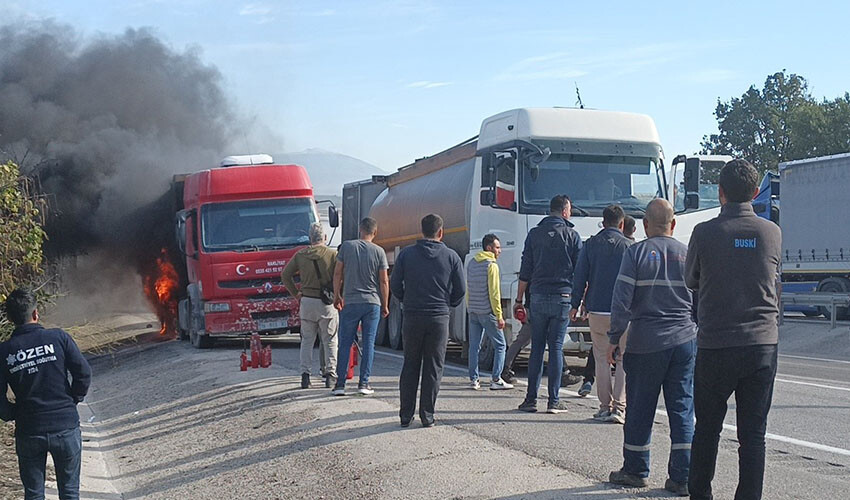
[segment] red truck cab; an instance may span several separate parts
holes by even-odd
[[[309,226],[319,220],[311,182],[304,167],[296,165],[277,165],[267,154],[225,158],[220,167],[175,177],[175,190],[179,191],[182,183],[182,205],[176,215],[176,234],[178,245],[185,257],[187,288],[178,305],[178,324],[182,335],[189,338],[196,347],[208,347],[215,338],[239,336],[255,332],[266,334],[297,333],[300,329],[297,300],[285,290],[280,276],[284,266],[298,250],[309,243]],[[334,208],[330,208],[330,224],[335,227],[339,220]]]

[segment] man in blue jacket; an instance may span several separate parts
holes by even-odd
[[[548,371],[548,399],[547,412],[560,413],[566,410],[566,405],[559,400],[559,393],[563,360],[562,356],[563,344],[569,322],[570,302],[574,269],[582,243],[580,237],[568,220],[571,209],[570,199],[564,195],[557,195],[550,200],[550,214],[527,234],[522,255],[519,281],[514,310],[523,309],[522,300],[530,281],[531,287],[532,348],[528,367],[528,387],[525,399],[519,406],[520,411],[536,412],[538,391],[542,377],[543,355],[547,345],[549,350]]]
[[[608,333],[611,322],[611,305],[614,288],[623,255],[632,243],[622,232],[625,214],[620,205],[610,205],[603,210],[603,229],[598,233],[586,241],[580,254],[575,276],[575,282],[570,319],[575,321],[583,298],[588,317],[593,345],[592,353],[595,363],[595,376],[597,384],[597,395],[600,402],[600,410],[593,416],[596,420],[624,424],[626,400],[625,373],[621,362],[617,360],[615,374],[612,378],[610,365],[606,359],[608,340]],[[625,352],[626,334],[620,340],[620,353]]]
[[[443,236],[443,219],[437,214],[428,214],[421,220],[422,238],[415,245],[404,248],[397,257],[391,275],[390,283],[392,294],[402,303],[404,318],[402,329],[404,360],[399,382],[400,390],[400,418],[402,427],[408,427],[412,421],[416,407],[416,396],[421,374],[421,389],[419,413],[423,428],[435,425],[434,410],[442,376],[449,331],[450,310],[462,302],[466,293],[463,265],[458,255],[441,241]]]
[[[79,499],[79,488],[81,457],[81,436],[76,405],[84,399],[89,387],[91,372],[89,365],[70,336],[60,329],[46,329],[38,323],[39,316],[36,301],[32,293],[18,288],[10,294],[5,302],[6,315],[16,326],[9,340],[0,344],[0,359],[5,360],[0,371],[0,416],[5,421],[16,420],[16,450],[18,457],[20,474],[27,500],[44,499],[46,456],[49,451],[54,461],[60,500]],[[15,403],[10,403],[6,397],[8,386],[15,393]],[[72,382],[67,381],[70,372]]]

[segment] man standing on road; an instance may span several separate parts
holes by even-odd
[[[442,376],[449,331],[450,310],[461,303],[466,293],[462,263],[458,255],[441,241],[443,236],[443,219],[437,214],[428,214],[421,221],[422,238],[415,245],[404,248],[397,256],[391,278],[391,289],[394,296],[402,303],[404,318],[402,325],[404,360],[399,382],[400,390],[400,418],[402,427],[408,427],[412,421],[416,407],[416,396],[421,374],[421,389],[419,413],[423,428],[435,425],[434,410]]]
[[[360,365],[360,378],[357,392],[362,395],[370,395],[374,393],[369,381],[374,354],[374,345],[380,317],[389,315],[388,303],[389,297],[388,265],[385,250],[372,242],[377,233],[377,222],[372,218],[366,217],[359,224],[360,239],[343,242],[339,248],[334,275],[334,285],[335,307],[340,310],[339,345],[337,360],[337,381],[332,393],[338,396],[345,396],[345,384],[351,347],[357,333],[358,325],[361,329],[362,343],[362,357]]]
[[[302,373],[301,387],[305,389],[311,387],[310,379],[312,366],[313,350],[317,335],[320,337],[324,353],[325,370],[325,386],[329,388],[336,384],[337,377],[336,372],[338,311],[333,307],[333,300],[328,300],[327,291],[331,289],[337,252],[327,246],[323,227],[321,223],[312,223],[309,232],[310,246],[299,250],[287,264],[282,272],[282,280],[288,292],[300,302],[299,312],[301,323],[300,369]],[[296,273],[300,274],[301,290],[297,289],[293,278]]]
[[[693,434],[693,374],[696,349],[696,326],[693,320],[692,295],[684,281],[687,246],[672,238],[675,222],[673,208],[665,199],[654,199],[647,207],[643,220],[647,239],[630,246],[623,257],[612,300],[608,353],[608,363],[622,363],[625,370],[628,407],[625,421],[623,451],[624,463],[620,470],[612,472],[609,479],[613,483],[637,487],[646,487],[650,468],[650,440],[659,392],[662,388],[670,427],[671,448],[665,490],[687,497],[691,442]],[[629,330],[625,354],[618,361],[620,341],[628,326]]]
[[[0,370],[0,416],[4,421],[16,420],[15,438],[20,474],[26,499],[43,499],[47,452],[51,454],[55,467],[59,496],[63,500],[79,499],[82,444],[77,406],[87,394],[91,378],[91,369],[72,338],[61,329],[46,329],[38,323],[39,315],[35,298],[31,292],[18,288],[10,294],[5,302],[6,317],[16,325],[11,338],[0,345],[0,357],[6,361]],[[11,387],[15,397],[14,404],[7,401],[7,387]]]
[[[621,363],[617,363],[614,377],[611,373],[611,367],[607,360],[608,331],[611,325],[611,305],[613,293],[623,255],[632,243],[622,233],[625,213],[619,205],[610,205],[603,210],[603,229],[598,233],[586,241],[580,254],[575,275],[575,290],[572,296],[570,316],[571,321],[576,321],[583,298],[585,308],[588,312],[588,319],[593,345],[592,353],[595,363],[597,386],[597,395],[600,402],[600,410],[592,417],[597,420],[624,424],[626,401],[625,374]],[[622,334],[620,341],[620,352],[624,353],[627,334]]]
[[[474,256],[467,269],[469,340],[468,364],[471,387],[476,390],[480,389],[479,372],[479,352],[482,339],[482,331],[487,335],[493,347],[494,353],[490,390],[512,389],[514,386],[502,380],[501,375],[504,363],[506,344],[503,331],[505,324],[502,312],[500,286],[500,271],[496,261],[501,253],[500,241],[496,235],[487,233],[482,239],[482,250]]]
[[[542,378],[544,350],[549,349],[548,370],[548,397],[547,412],[552,413],[566,412],[566,406],[559,398],[563,357],[563,344],[569,322],[570,298],[574,269],[582,243],[579,235],[568,220],[571,209],[570,199],[564,195],[557,195],[550,200],[550,214],[528,233],[522,254],[518,288],[514,310],[523,309],[522,300],[530,281],[531,287],[532,343],[528,372],[528,387],[525,399],[519,406],[520,411],[536,412],[538,390]]]
[[[696,428],[693,441],[692,473],[690,477],[690,490],[692,499],[711,499],[719,437],[726,413],[728,397],[735,392],[739,465],[739,480],[735,500],[761,499],[765,464],[765,433],[777,366],[779,274],[781,250],[781,232],[777,225],[755,215],[751,203],[758,190],[759,174],[748,161],[737,159],[725,164],[719,175],[719,197],[722,207],[719,216],[696,226],[691,237],[687,260],[687,285],[698,291],[698,348],[695,373],[695,394]]]

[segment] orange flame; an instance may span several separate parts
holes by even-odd
[[[150,268],[151,272],[143,276],[143,284],[145,293],[154,308],[161,323],[160,335],[175,334],[177,325],[177,310],[179,279],[178,273],[169,260],[167,251],[164,247],[156,260],[155,265]]]

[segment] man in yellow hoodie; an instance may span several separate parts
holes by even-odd
[[[467,299],[469,322],[469,372],[471,389],[480,389],[478,364],[482,333],[486,333],[494,348],[494,356],[490,389],[495,390],[513,389],[512,385],[504,381],[501,377],[505,357],[506,343],[503,331],[505,324],[501,306],[500,283],[500,271],[496,261],[501,252],[500,240],[493,233],[483,236],[482,245],[483,250],[477,253],[467,267]]]

